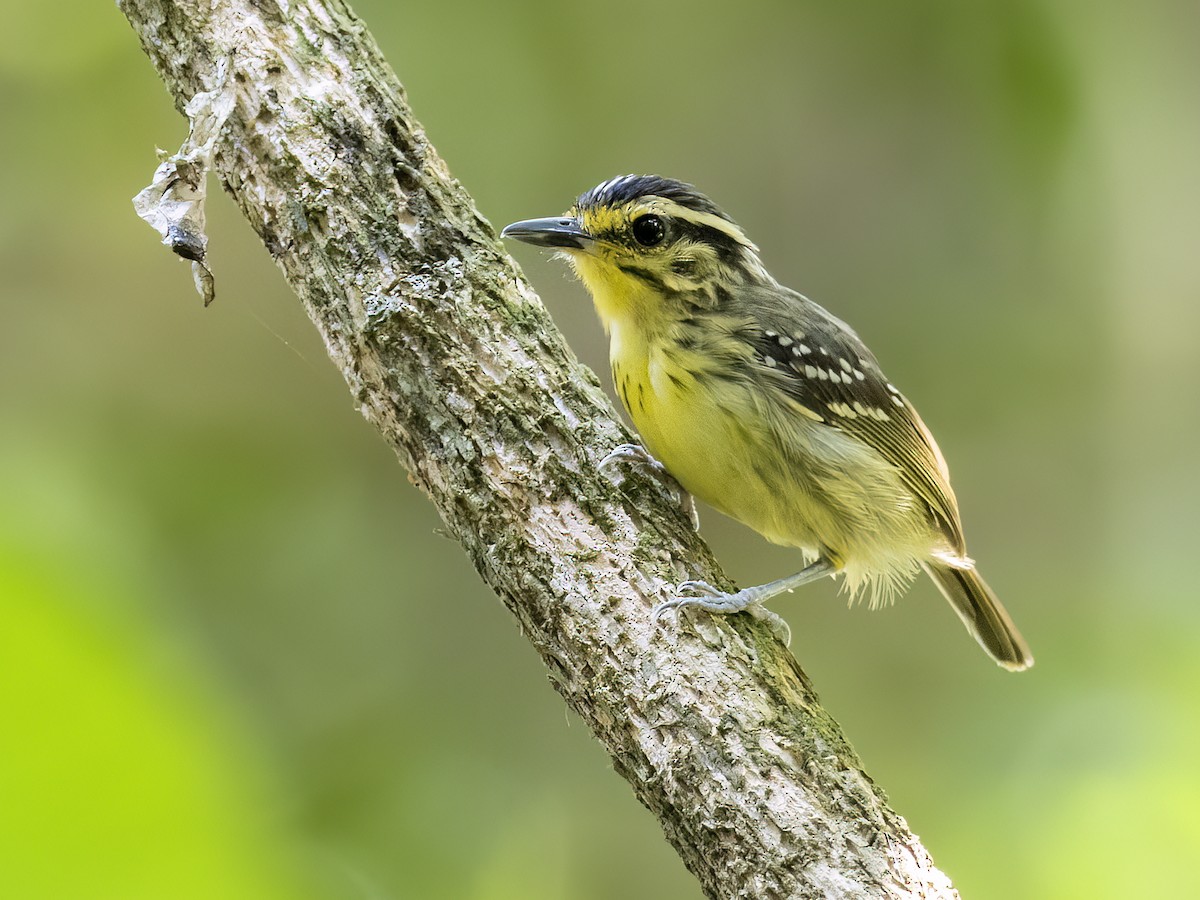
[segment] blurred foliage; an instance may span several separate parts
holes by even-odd
[[[1199,6],[1187,0],[1127,4],[1048,0],[726,4],[386,2],[358,2],[436,145],[493,223],[556,212],[601,177],[654,170],[697,182],[747,227],[774,273],[852,322],[929,420],[951,462],[974,553],[1031,640],[1039,665],[1012,677],[989,665],[925,582],[893,609],[847,611],[831,586],[816,586],[776,605],[793,623],[795,650],[876,777],[968,898],[1185,896],[1200,836],[1199,609],[1190,562],[1196,542],[1200,294],[1200,116]],[[0,35],[0,273],[0,896],[27,898],[649,898],[698,896],[694,883],[588,735],[562,708],[533,654],[354,406],[301,310],[234,207],[218,193],[209,215],[218,300],[208,311],[128,201],[151,177],[154,145],[175,148],[187,131],[122,18],[109,4],[12,4]],[[581,289],[534,251],[516,251],[584,360],[604,370],[605,344]],[[796,558],[709,512],[704,527],[732,575],[747,584],[793,571]]]

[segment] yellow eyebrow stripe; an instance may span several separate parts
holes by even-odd
[[[716,214],[694,210],[680,204],[676,201],[655,196],[646,204],[647,208],[662,214],[708,227],[723,233],[742,245],[756,252],[758,248],[748,239],[742,229],[734,223]]]

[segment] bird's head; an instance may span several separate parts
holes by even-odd
[[[747,280],[769,280],[754,246],[735,222],[719,207],[689,184],[653,175],[627,175],[608,180],[582,194],[563,216],[520,221],[506,226],[501,235],[562,252],[588,288],[605,323],[623,315],[665,311],[664,307],[715,307],[721,302],[721,292]]]

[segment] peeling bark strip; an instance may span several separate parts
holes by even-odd
[[[211,167],[241,208],[305,306],[366,417],[378,427],[542,657],[556,689],[591,728],[710,897],[957,897],[956,891],[870,780],[792,658],[764,624],[748,616],[708,617],[654,626],[648,612],[672,584],[689,577],[728,585],[668,492],[634,471],[619,490],[596,474],[597,460],[627,438],[591,372],[580,366],[465,191],[453,180],[408,109],[402,89],[360,20],[338,0],[118,0],[183,114],[230,104],[212,148]]]

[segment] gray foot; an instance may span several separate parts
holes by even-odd
[[[695,530],[699,531],[699,519],[694,500],[689,492],[682,487],[659,461],[652,456],[641,445],[626,443],[615,448],[604,457],[597,466],[599,472],[619,484],[619,479],[613,477],[614,471],[623,465],[630,465],[645,469],[650,472],[676,494],[680,507],[689,518]]]
[[[782,617],[761,605],[762,586],[747,589],[734,593],[723,592],[702,581],[685,581],[676,588],[676,596],[657,605],[651,614],[656,623],[665,613],[685,607],[695,607],[715,614],[728,614],[745,611],[767,624],[773,632],[786,646],[790,646],[791,629]]]
[[[800,572],[779,580],[743,589],[734,593],[723,592],[703,581],[692,580],[683,582],[676,588],[674,597],[655,606],[652,615],[655,622],[666,612],[686,607],[694,607],[718,614],[728,614],[741,611],[749,611],[772,626],[772,630],[786,642],[790,644],[790,629],[781,617],[762,606],[764,602],[784,592],[789,592],[802,585],[837,572],[839,566],[827,556],[822,556]]]

